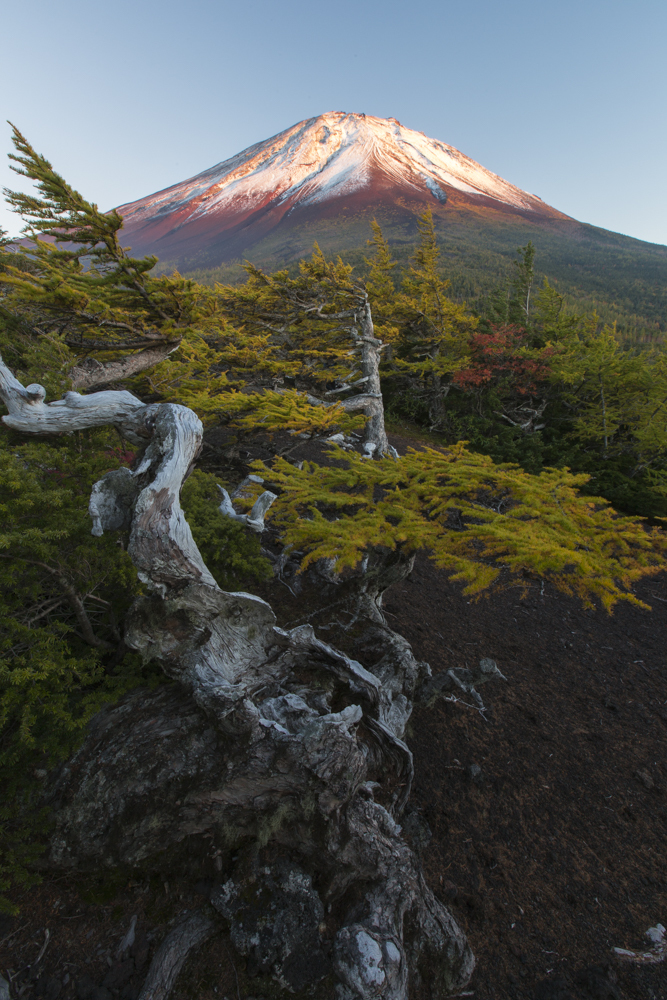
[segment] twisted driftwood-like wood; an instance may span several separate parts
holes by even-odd
[[[233,943],[255,969],[274,975],[287,989],[297,990],[333,973],[341,1000],[405,1000],[410,989],[421,985],[434,997],[462,989],[475,963],[462,931],[425,883],[417,859],[402,837],[400,823],[412,776],[412,755],[402,739],[417,688],[431,675],[427,664],[417,663],[407,642],[388,628],[380,610],[380,594],[390,581],[410,570],[407,560],[370,555],[363,571],[343,585],[314,572],[310,581],[326,601],[347,602],[362,627],[355,637],[355,659],[319,638],[309,623],[288,631],[277,628],[271,606],[253,594],[221,592],[202,560],[179,504],[179,490],[201,448],[202,424],[191,410],[175,404],[144,405],[128,392],[67,393],[65,399],[46,405],[41,386],[23,387],[0,361],[0,395],[9,409],[4,423],[27,434],[50,434],[112,423],[145,449],[136,470],[113,470],[93,487],[90,504],[94,534],[121,529],[129,531],[128,550],[149,593],[135,601],[126,624],[125,644],[158,662],[175,684],[132,693],[94,718],[84,745],[51,782],[49,794],[55,821],[49,862],[60,869],[87,869],[128,864],[178,869],[194,878],[213,877],[211,905],[229,924]],[[190,932],[164,944],[165,968],[152,967],[142,996],[166,996],[187,950],[209,933],[205,917],[196,917]]]

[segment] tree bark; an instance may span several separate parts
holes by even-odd
[[[134,354],[127,355],[119,359],[105,362],[89,357],[78,363],[69,373],[72,380],[72,386],[74,390],[88,390],[100,385],[106,385],[117,382],[146,370],[165,359],[178,348],[180,342],[173,342],[158,346],[151,346]]]
[[[387,584],[409,570],[409,562],[397,555],[371,552],[358,572],[336,582],[316,568],[307,584],[326,606],[333,599],[351,615],[354,657],[320,639],[309,623],[287,631],[277,627],[271,606],[253,594],[221,592],[202,559],[179,504],[179,490],[201,447],[202,425],[193,412],[176,404],[144,405],[128,392],[68,393],[63,401],[46,405],[41,386],[23,387],[0,361],[0,394],[9,411],[4,423],[28,433],[57,433],[110,422],[146,447],[137,469],[111,471],[93,487],[90,505],[94,534],[129,528],[129,553],[148,592],[134,602],[126,623],[125,643],[146,658],[156,659],[176,685],[132,694],[97,716],[82,747],[49,785],[55,826],[49,863],[60,870],[126,865],[178,868],[197,879],[208,872],[219,880],[210,901],[231,925],[232,940],[249,961],[293,991],[334,972],[341,1000],[406,1000],[409,990],[421,985],[432,998],[462,989],[475,962],[461,929],[425,883],[417,859],[401,836],[400,818],[408,800],[413,764],[403,736],[417,690],[431,674],[427,664],[417,663],[407,642],[388,628],[381,612],[381,595]]]
[[[158,949],[152,961],[138,1000],[166,1000],[172,989],[187,957],[195,949],[216,932],[215,923],[201,911],[197,911],[188,917],[168,934]]]
[[[380,456],[387,454],[396,456],[396,450],[389,444],[385,427],[379,366],[381,349],[384,345],[375,336],[370,303],[366,295],[364,304],[359,313],[361,333],[360,340],[362,373],[365,380],[365,395],[368,399],[366,410],[368,418],[364,434],[363,446],[368,454]]]

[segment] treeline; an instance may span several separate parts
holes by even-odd
[[[615,324],[621,341],[636,345],[660,342],[667,332],[667,249],[572,222],[569,228],[540,228],[533,234],[537,246],[536,281],[539,286],[547,276],[552,287],[565,297],[569,307],[580,312],[596,312],[602,323]],[[489,296],[509,279],[515,247],[527,242],[533,230],[529,225],[485,223],[480,219],[459,219],[454,215],[444,221],[435,219],[441,264],[450,281],[449,294],[456,302],[464,302],[476,314],[483,315]],[[320,244],[326,255],[339,254],[361,279],[368,275],[367,252],[360,244],[359,231],[368,231],[371,222],[363,219],[350,231],[332,226],[323,231]],[[397,227],[389,217],[382,225],[400,269],[406,269],[418,238],[416,222],[413,228]],[[183,272],[198,282],[206,285],[243,283],[246,277],[240,260],[214,268],[187,269]],[[246,256],[257,261],[260,257],[268,271],[285,265],[293,276],[298,272],[298,262],[282,265],[274,241],[250,250]],[[157,267],[170,274],[174,267],[162,262]]]
[[[376,222],[366,256],[355,265],[339,263],[351,279],[363,281],[368,289],[377,331],[387,345],[381,370],[387,414],[433,432],[447,445],[465,439],[471,448],[501,462],[516,462],[533,474],[546,467],[566,467],[591,477],[584,490],[604,497],[625,513],[652,517],[667,516],[667,389],[664,342],[657,320],[652,338],[642,317],[625,317],[625,328],[619,331],[609,302],[603,302],[601,315],[593,309],[574,308],[546,277],[538,280],[539,266],[532,243],[519,249],[511,273],[483,294],[473,274],[467,283],[473,302],[462,301],[466,276],[452,277],[429,213],[419,221],[419,239],[410,256],[398,261]],[[246,332],[253,329],[251,317],[232,306],[246,295],[258,295],[257,271],[247,267],[240,282],[238,267],[225,270],[232,283],[198,286],[217,296],[227,321]],[[273,273],[282,280],[297,280],[298,266]],[[314,259],[326,259],[317,248]],[[330,371],[333,388],[337,372]]]

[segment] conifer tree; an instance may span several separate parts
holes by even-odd
[[[21,371],[26,371],[41,356],[40,363],[65,385],[85,389],[127,377],[154,365],[177,348],[184,336],[196,335],[198,323],[206,311],[207,290],[175,274],[169,277],[152,275],[156,257],[134,258],[121,244],[122,219],[115,211],[104,213],[74,190],[14,127],[13,140],[16,152],[9,155],[16,165],[11,169],[35,182],[37,194],[5,191],[8,203],[25,221],[22,243],[0,247],[0,334],[5,355]]]
[[[451,377],[456,370],[465,364],[470,334],[476,329],[476,321],[463,306],[454,302],[447,295],[450,283],[440,272],[440,255],[431,211],[427,211],[418,219],[419,242],[402,281],[400,294],[395,297],[391,310],[384,306],[385,323],[391,320],[400,331],[394,339],[393,368],[407,382],[408,390],[424,399],[428,411],[431,430],[440,429],[443,424],[446,397],[451,387]],[[380,240],[382,234],[376,234],[376,246],[380,253],[384,253]],[[386,267],[377,256],[378,271]]]
[[[636,351],[622,348],[614,327],[605,326],[601,331],[592,328],[576,331],[553,346],[552,378],[561,384],[564,397],[574,413],[574,434],[582,441],[597,444],[603,459],[630,452],[634,457],[634,476],[651,467],[660,480],[664,475],[667,440],[667,360],[664,350],[658,349]]]
[[[517,248],[518,259],[512,261],[512,275],[509,287],[508,318],[509,322],[520,324],[526,327],[531,317],[531,296],[535,273],[534,269],[535,247],[530,240],[526,246]]]
[[[339,422],[341,413],[363,413],[367,416],[363,434],[363,446],[368,455],[378,456],[392,452],[386,436],[380,379],[380,353],[385,345],[375,334],[369,293],[363,285],[352,278],[352,267],[340,261],[328,261],[316,244],[311,260],[300,262],[298,275],[292,278],[285,270],[269,275],[247,263],[248,282],[240,287],[218,289],[225,310],[236,326],[251,336],[265,335],[274,377],[283,369],[274,384],[274,392],[287,376],[303,394],[301,402],[302,413],[310,416],[314,427],[322,421],[322,406],[331,409],[339,399],[336,415]],[[290,405],[297,405],[299,401],[292,393]],[[261,404],[256,419],[262,420]],[[280,405],[268,400],[267,405]]]

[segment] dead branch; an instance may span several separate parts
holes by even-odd
[[[179,343],[171,341],[161,346],[152,346],[138,352],[113,361],[101,362],[96,359],[87,358],[79,363],[69,372],[74,390],[89,389],[99,385],[120,381],[147,369],[164,360],[179,347]]]
[[[201,911],[196,911],[190,915],[167,935],[158,949],[152,961],[138,1000],[166,1000],[174,986],[177,978],[189,954],[215,933],[216,927],[213,921]]]

